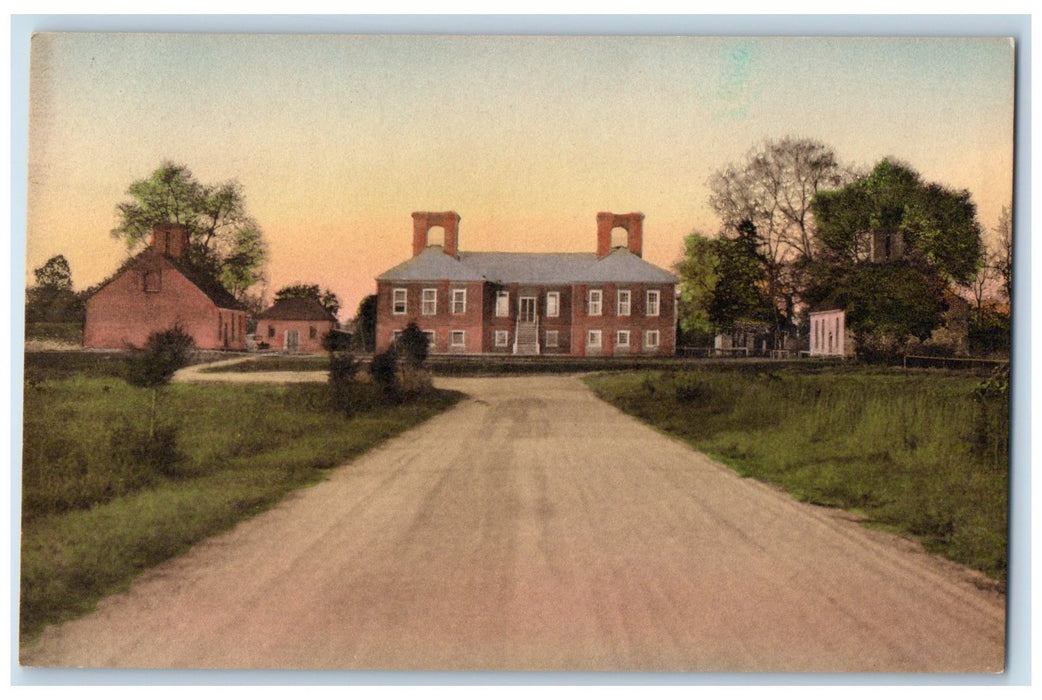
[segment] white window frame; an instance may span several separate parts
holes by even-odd
[[[645,349],[655,349],[659,347],[660,341],[660,333],[658,329],[645,330],[644,345]]]
[[[462,330],[452,330],[450,333],[450,347],[455,348],[465,348],[466,344],[466,333]],[[456,341],[458,337],[459,342]]]
[[[545,333],[544,347],[551,348],[559,348],[559,332],[556,330],[546,330]]]
[[[587,342],[586,344],[588,348],[598,348],[602,347],[602,331],[599,329],[591,329],[587,331]]]
[[[402,331],[400,330],[393,330],[391,335],[391,339],[392,345],[397,345],[400,339]]]
[[[421,315],[428,316],[432,316],[437,314],[437,288],[423,288],[421,295]]]
[[[422,331],[428,341],[428,349],[433,350],[435,346],[436,336],[435,331]]]
[[[616,330],[616,341],[615,343],[617,347],[622,347],[626,348],[630,347],[631,332],[628,330]]]
[[[619,289],[617,292],[617,316],[631,316],[631,303],[632,297],[631,290],[627,289]]]
[[[408,291],[406,288],[394,288],[392,291],[392,315],[403,315],[407,313],[408,307],[407,301]]]
[[[647,290],[646,297],[646,316],[651,316],[656,317],[660,315],[660,309],[661,295],[659,290]]]
[[[451,314],[463,314],[466,312],[467,290],[463,288],[451,289]]]
[[[552,291],[546,293],[546,317],[559,317],[560,309],[560,293],[556,291]]]
[[[508,317],[510,312],[510,295],[509,291],[499,290],[501,291],[497,291],[496,300],[495,315],[498,317]]]
[[[587,314],[590,316],[601,316],[603,307],[603,295],[601,289],[590,289],[588,295]]]
[[[495,347],[509,347],[509,331],[505,330],[496,330],[494,333],[494,343]]]

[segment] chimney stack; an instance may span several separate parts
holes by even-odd
[[[423,252],[428,246],[428,235],[431,228],[440,225],[444,230],[444,242],[443,249],[445,254],[456,257],[458,253],[458,232],[460,217],[454,210],[444,212],[412,212],[414,223],[413,252],[414,257]]]
[[[627,231],[627,247],[630,252],[638,257],[642,257],[642,224],[645,214],[637,212],[626,214],[615,214],[608,212],[598,212],[597,217],[597,259],[603,258],[612,252],[611,237],[613,229],[621,227]]]
[[[160,253],[179,260],[187,251],[189,246],[189,235],[183,224],[173,223],[159,223],[153,225],[151,236],[151,247]]]

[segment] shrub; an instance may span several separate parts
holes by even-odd
[[[404,361],[409,365],[415,367],[420,367],[428,357],[429,347],[427,336],[421,331],[415,322],[410,322],[402,332],[397,343]]]
[[[131,360],[127,377],[128,382],[136,387],[154,388],[169,383],[175,372],[188,363],[195,339],[184,331],[180,323],[166,330],[154,332],[149,336],[144,351]]]
[[[398,359],[396,350],[392,348],[384,352],[376,355],[372,359],[369,370],[370,375],[373,379],[383,390],[386,395],[394,395],[397,390],[397,371]]]

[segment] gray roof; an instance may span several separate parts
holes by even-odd
[[[594,253],[537,253],[461,252],[457,258],[446,255],[441,247],[433,246],[426,249],[420,254],[378,276],[377,280],[396,281],[488,281],[497,283],[548,284],[565,284],[589,282],[658,283],[672,283],[678,281],[675,276],[635,255],[625,248],[617,248],[600,260]]]

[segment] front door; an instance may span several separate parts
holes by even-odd
[[[296,330],[287,330],[285,337],[285,351],[292,353],[297,351],[299,346],[299,332]]]
[[[524,323],[532,323],[535,321],[536,311],[536,297],[519,297],[519,322]]]

